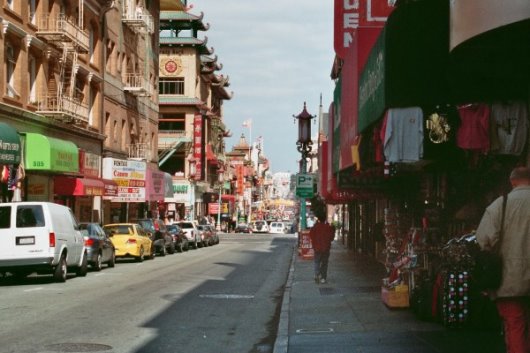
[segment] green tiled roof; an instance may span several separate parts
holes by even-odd
[[[186,21],[201,20],[201,17],[182,11],[161,11],[160,14],[160,20],[169,20]]]
[[[160,44],[167,44],[188,45],[201,45],[205,42],[197,38],[191,37],[176,37],[160,36]]]

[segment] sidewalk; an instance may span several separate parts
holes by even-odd
[[[503,340],[498,330],[447,329],[438,323],[421,321],[408,309],[397,310],[388,309],[382,302],[380,296],[380,284],[385,272],[384,267],[373,259],[362,255],[355,255],[336,240],[332,246],[328,274],[328,284],[315,284],[313,278],[313,261],[303,259],[294,254],[289,276],[285,291],[277,338],[273,353],[332,353],[351,352],[374,353],[458,353],[463,352],[500,353],[504,351]]]

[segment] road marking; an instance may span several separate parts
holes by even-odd
[[[220,299],[253,299],[255,295],[249,295],[231,294],[202,294],[198,296],[201,298]]]
[[[332,333],[334,332],[333,328],[329,328],[325,329],[298,329],[297,328],[296,333],[302,334],[306,334],[323,333]]]
[[[23,291],[25,292],[29,292],[41,290],[44,288],[42,287],[36,287],[38,288],[27,289]]]

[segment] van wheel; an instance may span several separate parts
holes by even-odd
[[[63,255],[54,269],[53,278],[55,282],[65,282],[67,278],[67,269],[66,260],[64,256],[65,255]]]
[[[137,258],[136,256],[136,261],[139,262],[143,262],[144,260],[144,249],[142,246],[140,249],[140,254]]]
[[[115,253],[116,252],[112,251],[111,257],[109,261],[108,262],[108,267],[111,268],[115,267],[116,260]]]
[[[84,277],[87,275],[88,271],[88,265],[87,254],[85,253],[84,252],[81,266],[77,269],[76,274],[77,276]]]
[[[101,271],[102,269],[102,257],[101,253],[98,253],[97,257],[95,261],[92,265],[93,269],[96,271]]]

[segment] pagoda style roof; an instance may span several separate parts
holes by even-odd
[[[179,0],[160,0],[160,10],[163,11],[185,11],[186,7],[183,1]]]
[[[160,16],[160,29],[193,29],[197,30],[206,31],[209,29],[210,25],[207,23],[202,22],[204,15],[203,11],[199,16],[183,11],[161,11]]]
[[[204,55],[213,55],[213,48],[208,48],[207,45],[208,38],[206,36],[203,40],[193,37],[183,37],[163,36],[161,35],[159,39],[161,46],[185,46],[198,47],[199,50],[199,54]]]
[[[250,147],[246,140],[244,133],[243,135],[242,133],[238,144],[234,146],[233,147],[233,151],[243,150],[248,151]]]

